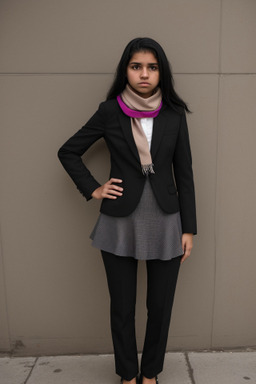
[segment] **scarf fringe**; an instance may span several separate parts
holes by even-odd
[[[152,163],[150,164],[142,165],[142,173],[147,176],[147,175],[151,174],[155,174],[153,167],[155,165]]]

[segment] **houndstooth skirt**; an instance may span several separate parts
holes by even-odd
[[[139,260],[151,260],[155,259],[168,260],[184,254],[181,243],[182,231],[180,212],[169,214],[162,211],[157,202],[153,193],[149,180],[147,178],[144,188],[142,196],[138,205],[134,211],[129,216],[123,217],[115,217],[106,215],[101,213],[90,236],[92,240],[92,245],[97,248],[124,257],[133,257]]]

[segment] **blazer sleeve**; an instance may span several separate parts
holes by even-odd
[[[182,224],[182,229],[183,233],[191,233],[196,234],[197,232],[196,210],[194,180],[193,179],[192,160],[189,136],[185,112],[183,112],[181,119],[180,126],[174,154],[173,163],[174,174],[177,188],[180,207],[180,211]]]
[[[64,168],[76,185],[78,189],[87,200],[90,200],[92,192],[100,186],[100,185],[90,172],[83,162],[81,157],[92,144],[102,137],[104,137],[104,122],[106,118],[104,111],[104,103],[101,103],[97,111],[82,128],[63,144],[58,151],[58,157]]]

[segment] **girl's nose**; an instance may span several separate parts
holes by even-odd
[[[147,68],[143,68],[141,73],[141,77],[146,78],[144,77],[148,77],[148,72]]]

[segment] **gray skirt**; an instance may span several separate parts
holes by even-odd
[[[169,214],[162,211],[157,202],[153,193],[149,180],[147,178],[144,188],[142,196],[138,205],[134,211],[129,216],[123,217],[115,217],[106,215],[101,213],[93,230],[90,236],[92,240],[92,245],[97,248],[120,256],[131,257],[140,260],[151,260],[155,259],[168,260],[178,256],[183,255],[182,245],[181,245],[182,231],[180,212]]]

